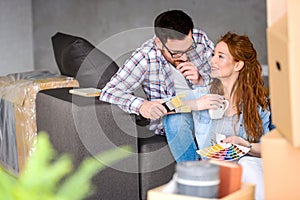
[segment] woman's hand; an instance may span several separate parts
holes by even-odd
[[[221,141],[221,142],[226,143],[232,143],[247,147],[249,147],[250,143],[246,140],[238,136],[230,136],[226,138]],[[258,157],[261,157],[261,144],[259,143],[252,143],[251,142],[252,147],[248,153],[250,155]]]
[[[246,140],[238,136],[230,136],[226,138],[221,141],[221,142],[226,143],[231,143],[241,145],[247,147],[249,146],[249,142]]]
[[[190,106],[191,110],[203,110],[212,109],[216,109],[220,108],[222,104],[223,104],[225,99],[223,96],[215,94],[206,94],[200,98],[193,100],[183,101],[184,105]]]

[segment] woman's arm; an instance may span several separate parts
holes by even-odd
[[[241,137],[237,136],[230,136],[223,140],[223,142],[236,144],[251,148],[249,152],[249,156],[250,155],[258,157],[261,157],[261,143],[251,143]],[[268,133],[271,122],[271,118],[270,116],[271,114],[269,110],[263,110],[260,106],[259,114],[262,121],[263,130],[264,134]]]
[[[261,157],[261,143],[251,143],[252,146],[248,154],[249,154],[256,157]]]

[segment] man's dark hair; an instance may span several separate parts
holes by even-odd
[[[154,22],[155,32],[156,36],[160,39],[162,43],[166,43],[167,39],[176,39],[181,40],[189,34],[189,32],[193,30],[194,26],[193,22],[190,16],[187,15],[187,14],[180,10],[172,10],[164,12],[157,16]]]

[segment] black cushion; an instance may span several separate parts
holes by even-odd
[[[91,44],[90,42],[83,38],[63,33],[58,32],[51,38],[56,62],[60,71],[61,75],[71,76],[75,78],[79,81],[80,87],[92,87],[103,88],[110,79],[118,70],[118,66],[111,58]]]

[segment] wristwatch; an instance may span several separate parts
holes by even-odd
[[[248,142],[249,144],[248,145],[248,149],[249,147],[251,151],[252,147],[252,143]]]

